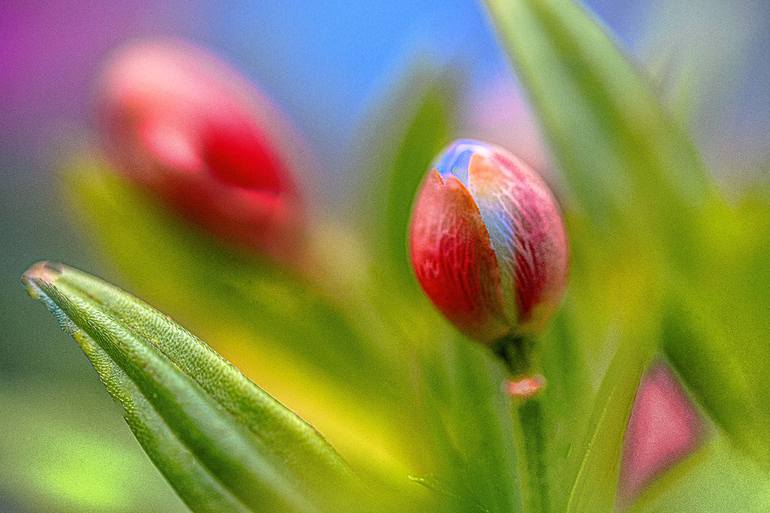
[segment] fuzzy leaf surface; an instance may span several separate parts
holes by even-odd
[[[76,340],[92,363],[108,391],[123,406],[125,419],[149,456],[192,510],[198,512],[230,512],[275,510],[303,512],[325,511],[332,499],[328,487],[347,486],[353,491],[354,480],[342,459],[314,429],[267,394],[206,345],[162,314],[124,292],[84,273],[58,264],[40,263],[29,269],[23,279],[31,295],[44,303],[67,332]]]

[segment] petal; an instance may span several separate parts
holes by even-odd
[[[500,148],[496,148],[491,156],[476,154],[469,165],[469,188],[484,221],[499,265],[505,314],[509,322],[518,324],[519,334],[525,334],[539,330],[558,305],[566,284],[568,261],[566,236],[556,201],[541,178],[525,164]]]
[[[501,337],[511,330],[502,317],[499,273],[488,235],[478,208],[466,187],[454,175],[444,179],[435,168],[430,172],[423,185],[417,199],[410,231],[410,247],[411,257],[417,277],[423,288],[438,309],[465,333],[474,338],[491,342]]]

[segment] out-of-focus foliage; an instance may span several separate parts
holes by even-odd
[[[356,470],[384,486],[395,508],[426,508],[425,501],[461,500],[459,512],[471,504],[494,504],[499,511],[519,509],[510,401],[501,393],[502,367],[490,354],[465,342],[435,313],[421,296],[404,296],[398,283],[416,287],[403,262],[374,264],[368,252],[357,247],[335,227],[315,226],[315,242],[308,257],[315,269],[304,277],[243,255],[235,255],[165,212],[160,206],[120,178],[102,161],[78,161],[67,172],[67,189],[73,205],[128,279],[140,286],[148,300],[161,303],[238,365],[253,379],[320,429]],[[391,158],[421,163],[412,167],[411,187],[415,189],[433,154],[425,151],[426,144],[438,149],[439,138],[432,124],[443,125],[451,120],[453,89],[435,85],[415,102],[405,134],[393,134],[397,143]],[[427,70],[407,76],[405,87],[434,73]],[[485,409],[486,414],[466,418],[469,408]],[[389,124],[396,125],[407,116],[401,111]],[[494,477],[507,475],[508,486],[501,486]],[[400,214],[392,224],[405,223],[408,217]],[[404,404],[423,404],[423,408],[403,408]],[[452,491],[456,486],[468,491],[461,494]],[[391,164],[394,173],[404,173]]]
[[[522,435],[522,418],[502,389],[505,370],[487,349],[470,344],[448,326],[418,293],[406,266],[405,229],[414,192],[433,154],[453,135],[456,92],[441,71],[420,68],[408,77],[365,135],[374,190],[363,192],[369,220],[360,239],[338,226],[315,223],[306,272],[289,272],[223,248],[166,212],[156,202],[120,179],[95,155],[79,161],[64,173],[73,210],[137,293],[200,335],[265,390],[320,430],[389,511],[519,512],[536,503],[539,511],[595,513],[626,507],[635,512],[676,511],[721,512],[739,504],[742,511],[763,511],[768,505],[770,446],[770,344],[765,343],[770,319],[766,295],[770,287],[770,204],[766,195],[742,198],[733,205],[723,200],[687,136],[661,106],[647,80],[579,6],[569,0],[489,0],[492,17],[532,99],[559,166],[569,182],[564,203],[574,258],[570,286],[563,310],[541,341],[540,363],[549,383],[538,403],[544,414],[543,448],[533,466]],[[707,444],[644,491],[636,503],[616,505],[616,490],[625,426],[640,378],[648,362],[662,350],[715,426]],[[126,313],[117,308],[108,315],[121,317]],[[240,462],[252,465],[245,452]]]
[[[655,482],[647,491],[640,496],[630,509],[630,513],[665,513],[673,511],[680,513],[695,513],[717,511],[737,511],[749,513],[760,513],[766,511],[770,500],[770,482],[765,471],[736,451],[725,437],[717,435],[711,441]]]
[[[33,507],[35,511],[55,511],[63,513],[132,513],[138,511],[151,511],[157,508],[169,513],[186,511],[185,507],[153,467],[149,459],[137,451],[133,440],[118,417],[119,411],[101,397],[103,392],[95,387],[81,384],[64,387],[57,383],[27,382],[24,387],[4,387],[0,393],[0,433],[0,458],[5,462],[25,462],[0,467],[0,498],[14,497]],[[27,511],[19,505],[2,502],[7,511]],[[156,478],[145,479],[148,474]]]
[[[631,356],[629,368],[635,370],[660,344],[695,395],[739,446],[765,464],[769,461],[766,442],[770,439],[770,390],[767,386],[770,347],[760,332],[770,326],[765,300],[757,290],[767,290],[767,268],[757,265],[769,257],[763,224],[720,199],[685,133],[663,111],[646,80],[576,3],[557,0],[490,0],[502,39],[511,52],[535,105],[558,162],[571,184],[570,223],[575,269],[566,316],[572,314],[578,323],[592,318],[591,331],[578,331],[577,346],[584,360],[601,352],[606,340]],[[579,472],[597,472],[575,500],[602,501],[595,486],[617,472],[610,457],[589,459]],[[603,503],[593,503],[596,510],[606,510],[615,488],[608,485]],[[596,313],[604,311],[604,322],[597,322]],[[626,387],[626,405],[634,396]]]
[[[360,217],[363,231],[380,257],[375,265],[398,280],[400,286],[413,287],[415,282],[407,257],[407,227],[416,191],[430,163],[456,132],[457,105],[459,100],[457,77],[442,69],[426,63],[414,66],[380,107],[380,111],[370,115],[357,149],[360,157],[352,159],[356,165],[355,171],[370,180],[363,188]]]

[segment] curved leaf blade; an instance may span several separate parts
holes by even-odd
[[[607,512],[612,511],[615,503],[625,431],[639,384],[651,354],[643,349],[645,345],[642,340],[637,350],[618,349],[608,369],[597,394],[597,402],[592,411],[588,427],[577,447],[568,470],[567,482],[571,483],[567,494],[565,511],[569,513]],[[627,345],[634,341],[626,340]]]
[[[682,311],[679,323],[696,322],[689,337],[666,337],[662,348],[694,394],[714,418],[747,453],[766,466],[770,460],[770,411],[767,407],[770,388],[766,370],[757,362],[767,362],[767,322],[761,311],[767,287],[761,288],[767,265],[754,266],[747,253],[767,261],[767,243],[757,249],[752,241],[761,230],[758,216],[738,218],[715,191],[690,139],[665,112],[644,75],[627,60],[601,27],[573,0],[487,0],[503,41],[517,65],[560,164],[570,180],[580,206],[586,211],[588,222],[573,222],[572,233],[583,244],[591,244],[605,252],[611,265],[621,261],[625,248],[636,246],[633,265],[643,268],[648,282],[662,284],[657,296],[667,296]],[[586,259],[579,247],[574,258],[601,279],[609,270]],[[758,299],[752,283],[760,284]]]
[[[647,80],[621,52],[604,30],[576,2],[569,0],[486,0],[504,45],[515,62],[521,78],[532,99],[559,165],[565,172],[579,203],[595,226],[615,228],[641,222],[669,232],[670,240],[687,235],[687,225],[693,214],[712,193],[706,172],[691,141],[662,108]]]
[[[756,306],[740,301],[725,301],[725,260],[740,261],[734,254],[720,258],[705,258],[730,214],[715,195],[690,139],[668,118],[643,75],[625,58],[606,34],[575,2],[564,0],[487,0],[497,27],[530,93],[559,162],[568,177],[589,222],[578,227],[583,244],[593,238],[614,261],[625,246],[636,245],[645,250],[636,256],[648,270],[650,278],[661,280],[672,263],[680,273],[664,293],[670,293],[689,304],[691,312],[679,317],[700,317],[699,326],[710,332],[696,336],[664,336],[664,349],[695,394],[718,421],[746,451],[767,462],[768,410],[760,405],[767,396],[766,376],[750,361],[766,361],[756,323]],[[590,512],[607,506],[597,503],[598,492],[582,505],[573,493],[570,503]],[[726,311],[720,327],[712,325],[726,302],[735,306]],[[601,239],[603,230],[617,240],[624,239],[623,244]],[[703,283],[714,284],[713,302]],[[660,249],[670,261],[655,260]],[[587,269],[598,265],[581,262]],[[575,260],[586,257],[579,250]],[[747,295],[746,288],[735,297]]]
[[[255,258],[230,252],[169,212],[98,159],[88,156],[74,162],[64,175],[68,198],[78,217],[132,286],[196,331],[260,385],[281,397],[291,408],[320,428],[357,472],[372,473],[375,479],[387,481],[404,496],[409,495],[404,488],[418,488],[406,480],[409,440],[404,440],[404,431],[386,421],[400,408],[411,384],[406,367],[402,363],[404,347],[395,343],[388,329],[371,329],[383,322],[372,304],[348,298],[356,287],[356,270],[365,265],[357,260],[340,262],[320,254],[317,272],[326,272],[346,279],[342,293],[332,293]],[[322,250],[335,244],[325,243]]]
[[[502,365],[489,350],[460,336],[454,335],[441,344],[426,348],[421,357],[425,360],[422,369],[427,387],[425,392],[426,426],[430,433],[429,442],[436,446],[441,457],[431,475],[421,481],[426,485],[450,497],[450,505],[440,511],[491,513],[519,513],[524,511],[523,483],[521,455],[517,453],[515,441],[519,435],[513,418],[514,404],[503,388],[507,375]]]
[[[345,465],[330,446],[309,426],[248,380],[203,343],[161,314],[119,290],[71,268],[43,263],[29,269],[23,279],[31,295],[43,301],[57,318],[64,329],[74,337],[91,361],[108,390],[124,407],[125,417],[141,444],[187,504],[195,511],[261,511],[265,508],[301,512],[324,511],[319,504],[331,499],[326,487],[354,482]]]

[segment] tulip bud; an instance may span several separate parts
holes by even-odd
[[[279,139],[274,127],[281,122],[267,100],[233,70],[203,50],[182,43],[152,42],[131,46],[118,53],[107,67],[101,84],[99,112],[107,152],[122,173],[160,199],[179,214],[226,241],[277,258],[284,258],[296,244],[301,232],[302,216],[297,188],[289,172],[290,165],[277,146]]]
[[[504,337],[532,335],[541,329],[557,307],[565,289],[568,264],[568,252],[565,231],[556,201],[542,179],[523,162],[497,146],[473,140],[459,140],[450,145],[435,161],[417,196],[410,228],[410,247],[411,259],[418,281],[437,308],[464,333],[483,342],[492,343]]]

